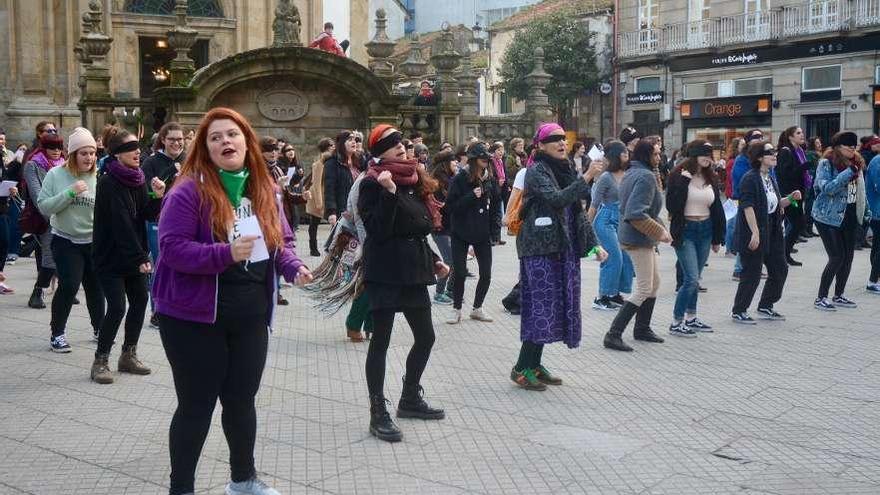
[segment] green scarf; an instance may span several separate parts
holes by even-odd
[[[220,169],[219,172],[219,177],[228,197],[234,208],[239,208],[249,175],[247,168],[243,168],[236,172],[230,172]]]

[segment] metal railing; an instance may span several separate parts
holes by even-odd
[[[860,27],[880,25],[880,0],[816,0],[807,3],[787,6],[778,9],[740,14],[733,16],[678,23],[635,31],[621,33],[619,37],[619,57],[626,58],[656,55],[660,53],[668,53],[791,38],[829,32],[838,32]]]

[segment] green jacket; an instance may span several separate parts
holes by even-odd
[[[49,216],[53,234],[63,237],[77,244],[86,244],[92,242],[92,238],[94,218],[95,196],[97,178],[95,173],[80,174],[76,178],[70,174],[66,167],[59,166],[50,170],[46,175],[36,205],[45,216]],[[73,195],[73,184],[81,179],[87,184],[87,190],[80,195]]]

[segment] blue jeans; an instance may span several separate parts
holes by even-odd
[[[155,272],[155,266],[157,262],[159,254],[158,229],[158,223],[150,222],[146,222],[146,235],[148,248],[154,269],[154,272],[148,273],[148,287],[150,290],[150,296],[152,293],[153,273]],[[151,295],[150,301],[151,311],[155,310],[153,299]]]
[[[593,224],[594,232],[600,244],[608,253],[608,257],[600,266],[599,289],[599,296],[607,296],[612,297],[622,293],[631,293],[634,274],[635,273],[632,262],[628,254],[621,249],[618,237],[619,215],[619,203],[614,203],[601,206],[594,219]]]
[[[708,258],[711,246],[712,234],[712,226],[711,219],[700,221],[686,221],[683,233],[683,239],[680,245],[675,248],[676,254],[683,273],[683,282],[677,294],[674,306],[673,315],[674,320],[679,321],[683,319],[686,313],[690,315],[696,315],[697,303],[699,291],[699,280],[704,266]]]

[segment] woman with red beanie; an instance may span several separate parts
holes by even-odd
[[[435,276],[444,277],[450,269],[428,245],[427,236],[442,225],[440,206],[433,195],[438,183],[419,168],[416,161],[407,159],[401,133],[391,125],[379,125],[369,134],[368,147],[373,159],[361,186],[358,207],[367,233],[363,251],[366,288],[369,296],[374,329],[366,360],[366,376],[371,406],[370,433],[383,441],[396,442],[402,440],[402,433],[389,416],[383,391],[386,359],[395,314],[402,311],[410,326],[415,340],[407,359],[402,394],[397,411],[397,417],[436,420],[445,418],[444,410],[431,408],[424,400],[420,383],[435,337],[431,316],[431,303],[426,286],[436,284]]]

